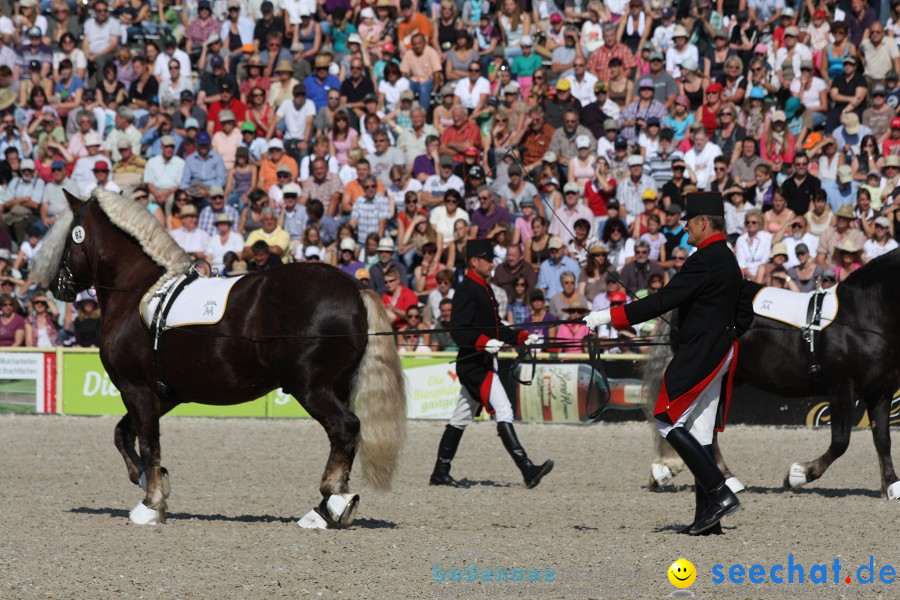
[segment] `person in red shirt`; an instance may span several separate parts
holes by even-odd
[[[890,132],[888,136],[882,144],[882,154],[885,156],[898,153],[893,151],[894,148],[900,146],[900,117],[895,117],[891,120],[890,127]]]
[[[244,123],[246,114],[246,105],[235,97],[235,89],[231,82],[227,81],[222,81],[220,88],[220,99],[210,105],[208,112],[207,126],[207,130],[211,137],[216,132],[223,130],[218,117],[220,112],[225,109],[229,110],[233,113],[237,123]]]
[[[607,159],[598,156],[595,169],[595,177],[586,184],[583,194],[585,200],[595,217],[595,231],[602,231],[602,225],[608,217],[608,202],[616,197],[617,183],[610,173]]]
[[[404,286],[398,271],[392,268],[387,271],[384,276],[384,280],[387,291],[382,297],[382,301],[392,319],[392,328],[396,330],[407,325],[406,316],[406,312],[408,308],[418,305],[418,297],[412,290]]]
[[[464,151],[473,146],[480,151],[482,144],[480,129],[469,117],[466,109],[460,106],[455,106],[451,112],[453,123],[446,128],[441,136],[440,155],[451,155],[454,161],[460,163],[464,161]]]

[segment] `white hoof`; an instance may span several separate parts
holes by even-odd
[[[326,504],[328,512],[334,525],[349,526],[352,522],[355,515],[359,500],[359,495],[355,494],[334,494],[329,497]]]
[[[314,509],[312,509],[298,521],[298,525],[302,528],[311,529],[328,529],[328,522]]]
[[[672,480],[675,476],[669,467],[665,465],[657,463],[651,464],[651,475],[659,486],[663,486]]]
[[[144,505],[143,502],[139,502],[129,513],[129,519],[134,523],[140,525],[155,525],[159,523],[159,512]]]
[[[744,490],[745,488],[744,484],[739,480],[733,476],[726,479],[726,484],[733,493],[738,493]]]
[[[894,483],[887,487],[887,496],[889,500],[900,500],[900,481]]]
[[[139,482],[139,486],[142,490],[146,491],[147,489],[147,482],[146,473],[142,471],[140,477]]]
[[[809,482],[804,467],[797,463],[791,465],[788,475],[788,483],[791,488],[796,488],[804,485]]]

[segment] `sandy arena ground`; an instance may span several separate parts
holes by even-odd
[[[324,432],[314,421],[166,418],[163,422],[163,463],[173,475],[168,524],[142,528],[128,523],[127,512],[143,495],[127,479],[122,461],[112,443],[115,418],[0,415],[0,598],[362,598],[389,599],[494,597],[577,598],[667,598],[674,589],[665,575],[669,565],[682,555],[694,564],[699,574],[691,590],[697,598],[900,598],[900,582],[890,585],[877,581],[882,564],[900,565],[897,527],[900,504],[881,499],[874,451],[868,431],[855,431],[849,451],[822,479],[797,493],[780,489],[790,461],[812,459],[827,447],[829,431],[732,426],[723,440],[723,453],[748,488],[741,496],[744,509],[725,521],[727,535],[695,538],[674,534],[674,528],[691,520],[693,503],[690,475],[681,475],[667,492],[651,493],[645,488],[651,452],[649,427],[637,423],[593,426],[519,425],[520,438],[533,459],[554,458],[557,468],[536,490],[526,490],[490,424],[480,423],[467,430],[452,473],[472,481],[469,489],[432,488],[427,485],[443,423],[413,422],[393,492],[378,493],[356,482],[363,499],[353,528],[341,531],[302,531],[295,522],[319,500],[317,486],[327,452]],[[726,578],[731,564],[770,566],[787,561],[790,553],[806,570],[804,583],[713,583],[713,565],[722,564]],[[535,568],[542,579],[553,569],[553,582],[432,582],[441,568],[448,580],[454,568],[471,569],[473,562],[481,579],[487,569]],[[860,584],[856,570],[874,555],[875,583]],[[816,564],[827,564],[828,584],[811,584],[808,571]],[[835,557],[841,565],[838,583],[833,583]]]

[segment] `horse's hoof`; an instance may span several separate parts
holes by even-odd
[[[359,494],[334,494],[329,497],[326,504],[327,510],[331,519],[332,525],[345,527],[350,525],[354,518],[358,506],[359,498]]]
[[[143,502],[139,502],[129,513],[129,519],[134,523],[140,525],[155,525],[159,524],[159,512],[144,505]]]
[[[665,465],[657,463],[651,464],[651,474],[655,482],[660,487],[670,482],[675,476],[669,467]]]
[[[887,498],[890,500],[900,500],[900,481],[897,481],[887,487]]]
[[[785,487],[790,488],[797,488],[802,486],[809,482],[806,472],[806,470],[800,463],[793,463],[791,466],[785,480]]]
[[[733,476],[726,479],[725,484],[730,488],[733,493],[737,494],[745,489],[745,485],[739,480]]]
[[[311,529],[328,529],[328,522],[314,509],[311,510],[298,521],[298,525],[302,528]]]

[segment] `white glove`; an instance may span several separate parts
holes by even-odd
[[[530,333],[524,342],[524,344],[529,346],[532,345],[538,345],[544,343],[544,336],[539,333]]]
[[[611,321],[611,316],[610,309],[603,309],[605,310],[590,312],[583,320],[586,326],[592,331],[603,325],[609,324]]]
[[[490,339],[485,345],[485,351],[491,354],[496,355],[500,350],[503,345],[502,341],[495,339]]]

